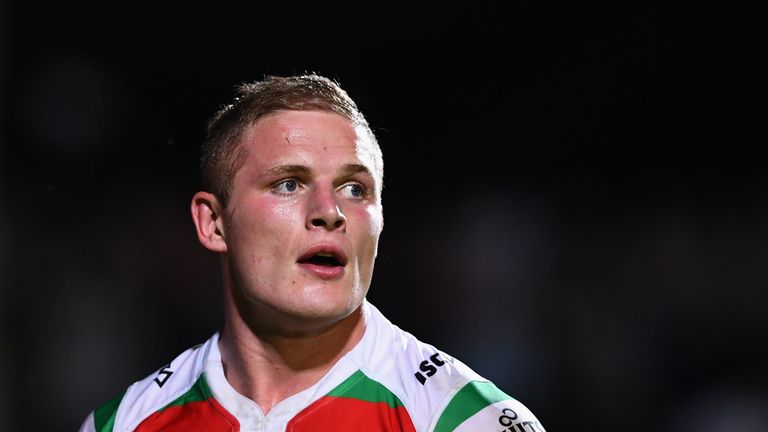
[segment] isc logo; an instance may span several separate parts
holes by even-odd
[[[417,372],[414,374],[417,380],[423,385],[425,384],[428,377],[432,377],[437,372],[437,368],[442,366],[446,363],[439,357],[439,353],[436,353],[429,357],[429,360],[425,360],[420,363],[419,370],[422,372]]]

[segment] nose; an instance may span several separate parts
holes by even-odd
[[[307,229],[323,228],[329,231],[340,229],[344,230],[346,226],[346,218],[339,206],[336,197],[336,192],[331,188],[319,188],[312,191],[309,205],[309,209],[307,217]]]

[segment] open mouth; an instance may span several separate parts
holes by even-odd
[[[297,260],[298,264],[302,270],[316,277],[326,280],[336,280],[344,276],[346,267],[348,260],[345,250],[337,245],[329,244],[323,244],[308,248]]]
[[[299,260],[299,263],[306,264],[312,264],[320,266],[329,267],[341,266],[343,265],[341,261],[338,257],[331,253],[318,253],[310,256],[306,258]]]
[[[345,251],[341,248],[334,245],[317,245],[306,250],[298,259],[298,264],[303,265],[307,265],[319,268],[324,268],[328,269],[341,267],[342,268],[346,266],[348,260]]]

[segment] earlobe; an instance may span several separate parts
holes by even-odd
[[[198,192],[192,197],[191,210],[193,220],[200,243],[209,250],[216,252],[227,252],[227,247],[225,239],[224,224],[221,217],[223,213],[219,202],[213,194],[206,192]]]

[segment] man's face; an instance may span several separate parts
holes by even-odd
[[[280,111],[259,120],[245,132],[241,144],[248,155],[234,177],[230,199],[222,214],[226,247],[226,257],[231,284],[247,313],[264,325],[300,330],[318,325],[330,325],[346,317],[360,306],[370,286],[379,237],[383,227],[382,208],[378,194],[380,178],[374,177],[373,144],[366,133],[356,130],[350,121],[334,113],[315,111]]]

